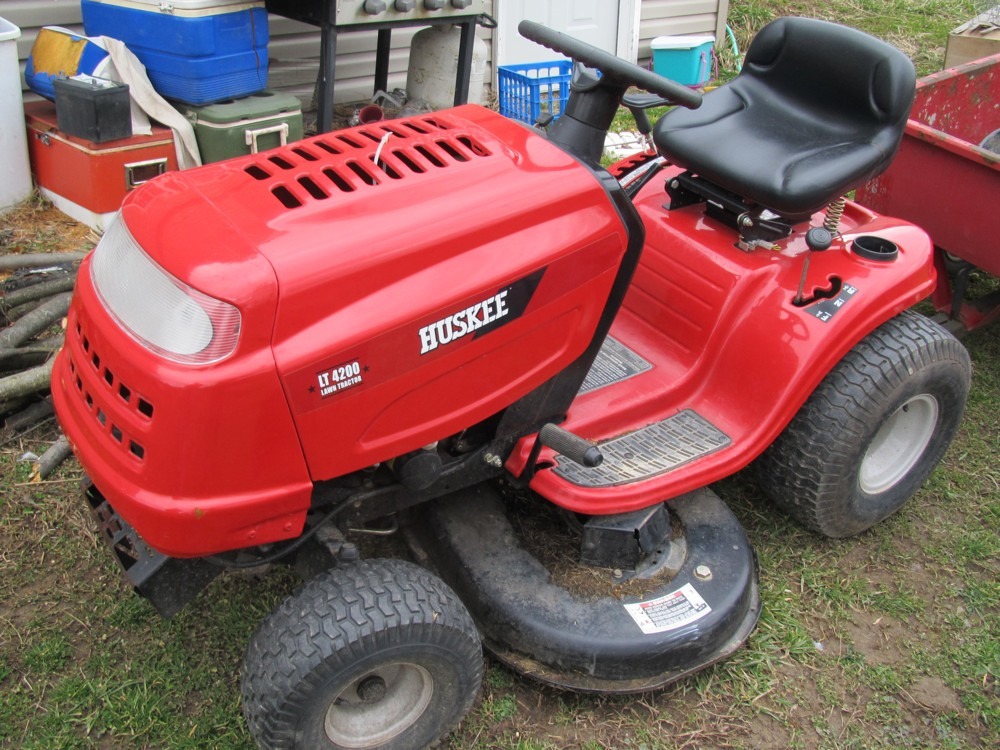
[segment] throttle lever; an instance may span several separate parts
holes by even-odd
[[[629,93],[622,98],[622,103],[633,115],[639,132],[645,136],[649,136],[652,131],[652,127],[646,110],[654,107],[665,106],[671,104],[669,100],[657,94]]]

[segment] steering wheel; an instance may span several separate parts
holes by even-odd
[[[628,62],[585,42],[532,21],[522,20],[517,29],[522,36],[543,46],[601,71],[608,76],[623,84],[632,85],[663,97],[678,105],[691,109],[696,109],[701,105],[702,95],[682,85]]]

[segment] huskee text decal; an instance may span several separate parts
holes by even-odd
[[[459,339],[506,317],[510,314],[506,299],[510,289],[505,289],[482,301],[423,327],[419,331],[421,346],[420,355],[425,354]]]

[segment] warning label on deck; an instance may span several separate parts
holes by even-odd
[[[689,582],[676,591],[659,598],[644,602],[625,604],[625,608],[645,634],[654,634],[669,631],[698,620],[711,612],[711,608]]]
[[[652,364],[613,338],[607,336],[579,392],[583,394],[627,379],[646,371],[652,368]]]

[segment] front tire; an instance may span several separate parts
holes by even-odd
[[[335,568],[316,577],[283,602],[262,624],[251,640],[244,662],[242,689],[244,712],[252,735],[262,748],[297,748],[313,750],[336,748],[424,748],[436,742],[462,719],[478,693],[482,676],[482,654],[477,630],[464,606],[442,580],[416,565],[396,560],[372,560]]]
[[[805,527],[834,539],[859,534],[898,510],[926,480],[947,449],[961,421],[970,384],[971,370],[967,351],[951,334],[921,315],[906,310],[868,335],[828,374],[781,435],[756,462],[760,486],[776,504]]]

